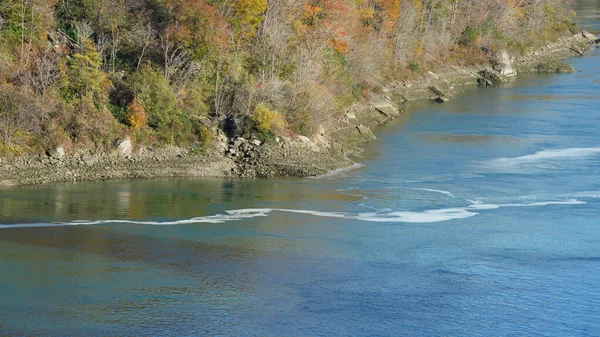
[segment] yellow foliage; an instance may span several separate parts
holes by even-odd
[[[518,0],[509,0],[510,5],[515,8],[516,13],[519,19],[524,19],[526,16],[525,10],[523,9],[517,1]]]
[[[263,104],[258,104],[255,109],[253,120],[257,128],[260,132],[271,132],[275,134],[281,134],[285,131],[286,127],[286,122],[283,116],[275,110],[271,110]]]
[[[419,41],[418,43],[413,49],[415,56],[416,57],[420,57],[423,55],[424,51],[424,46],[423,41]]]
[[[140,101],[136,98],[127,106],[127,112],[125,117],[128,124],[134,129],[139,129],[147,123],[148,118],[144,108]]]

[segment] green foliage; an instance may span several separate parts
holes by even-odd
[[[177,109],[177,98],[172,88],[166,79],[150,65],[145,65],[131,77],[131,86],[136,96],[143,105],[148,116],[148,125],[158,130],[166,130],[180,113]]]
[[[352,90],[353,96],[354,94],[355,99],[360,99],[364,98],[364,92],[367,87],[365,83],[355,83],[353,86]]]
[[[316,0],[293,2],[270,2],[266,0],[26,0],[0,0],[0,135],[4,152],[30,151],[54,143],[76,143],[83,146],[107,146],[122,132],[131,133],[138,143],[211,144],[213,132],[205,125],[219,124],[231,117],[245,121],[242,127],[247,133],[257,133],[265,140],[290,132],[310,135],[318,126],[336,122],[340,114],[366,91],[379,84],[407,77],[418,77],[417,73],[431,65],[470,64],[487,61],[491,54],[501,48],[517,53],[575,30],[568,1],[554,0],[523,1],[511,0],[470,1]]]
[[[75,53],[68,63],[68,69],[62,80],[61,95],[66,102],[70,102],[76,99],[90,98],[98,107],[102,106],[107,103],[108,94],[112,84],[107,75],[101,69],[102,62],[99,54],[96,50],[91,40],[83,40],[84,48],[83,53]]]
[[[418,72],[420,70],[420,66],[418,62],[414,60],[409,63],[409,69],[414,72]]]
[[[463,33],[463,36],[461,42],[464,45],[468,47],[473,46],[479,36],[480,36],[481,32],[480,30],[470,25],[468,25],[465,29]]]
[[[233,3],[233,7],[236,14],[237,15],[231,16],[230,21],[236,32],[246,38],[250,38],[254,36],[257,27],[263,19],[262,14],[267,8],[267,0],[238,0]]]
[[[20,2],[13,0],[8,0],[3,2],[0,8],[0,18],[2,18],[4,22],[4,26],[2,30],[0,30],[0,41],[4,41],[0,44],[0,48],[6,48],[19,45],[21,37],[22,31],[20,15]]]
[[[213,132],[206,126],[202,124],[200,124],[195,128],[197,129],[198,137],[201,143],[203,149],[204,148],[208,148],[212,146],[214,142]]]

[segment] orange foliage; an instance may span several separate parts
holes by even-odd
[[[365,27],[369,27],[379,32],[381,31],[385,33],[391,33],[393,30],[399,17],[400,13],[401,2],[398,0],[368,0],[361,5],[359,9],[360,17]]]
[[[525,11],[516,0],[508,0],[509,4],[513,7],[514,7],[518,17],[520,18],[518,19],[524,19],[525,17]]]
[[[145,125],[146,125],[148,118],[144,108],[141,102],[136,98],[128,105],[127,110],[125,117],[128,124],[134,129],[139,129]]]
[[[347,53],[349,50],[349,44],[346,42],[342,40],[336,39],[335,38],[330,40],[329,45],[336,51],[340,53]]]
[[[423,55],[424,51],[424,45],[423,41],[419,41],[415,47],[413,49],[415,56],[416,57],[420,57]]]
[[[202,56],[207,53],[215,45],[221,47],[228,45],[230,40],[227,34],[228,30],[227,23],[212,5],[202,0],[178,0],[174,6],[175,22],[168,30],[172,33],[178,43],[190,48],[197,56]]]
[[[349,49],[349,45],[347,41],[347,34],[346,30],[347,22],[347,13],[348,9],[341,0],[315,0],[304,4],[302,12],[295,25],[296,34],[301,40],[313,42],[320,41],[328,45],[336,51],[342,53],[347,53]]]

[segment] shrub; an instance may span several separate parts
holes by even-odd
[[[134,129],[139,129],[145,125],[146,125],[148,119],[143,104],[139,101],[140,100],[136,98],[128,105],[127,110],[125,117],[127,124]]]
[[[211,146],[213,144],[214,140],[213,134],[211,130],[203,124],[199,124],[197,127],[198,137],[201,143],[203,148],[207,148]]]
[[[75,99],[81,99],[85,97],[91,98],[97,107],[101,107],[107,103],[109,89],[112,85],[111,81],[101,69],[102,61],[92,42],[88,40],[83,40],[84,48],[83,53],[76,53],[70,61],[68,70],[66,74],[62,79],[61,91],[63,99],[67,102],[71,102]]]
[[[277,112],[278,111],[270,110],[268,107],[261,103],[256,106],[253,118],[253,122],[258,130],[259,131],[264,133],[271,132],[275,134],[281,134],[285,131],[286,125],[285,120],[282,115]]]
[[[177,98],[172,88],[167,80],[150,66],[145,65],[136,73],[132,76],[131,85],[138,101],[143,106],[148,118],[148,125],[153,128],[159,131],[168,129],[178,113],[177,108]]]
[[[409,65],[409,69],[413,71],[414,72],[418,72],[420,68],[420,66],[418,62],[413,60],[414,61],[411,61]]]

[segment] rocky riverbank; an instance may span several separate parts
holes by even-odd
[[[402,102],[429,99],[442,103],[450,99],[460,86],[471,85],[495,85],[513,80],[517,73],[530,72],[574,72],[571,66],[559,61],[582,54],[599,41],[591,34],[583,32],[559,40],[542,48],[516,57],[502,52],[492,64],[474,67],[445,66],[425,72],[417,80],[389,83],[378,92],[369,93],[365,99],[355,104],[333,125],[323,126],[319,132],[311,137],[280,138],[264,143],[258,139],[228,138],[219,130],[215,131],[215,144],[212,149],[192,150],[173,147],[158,149],[136,147],[129,138],[120,139],[111,153],[92,153],[84,151],[75,151],[68,155],[59,147],[45,155],[27,156],[14,159],[0,159],[0,187],[72,181],[125,179],[192,176],[203,177],[239,177],[314,176],[352,165],[346,155],[356,151],[360,145],[376,138],[371,129],[403,114]]]

